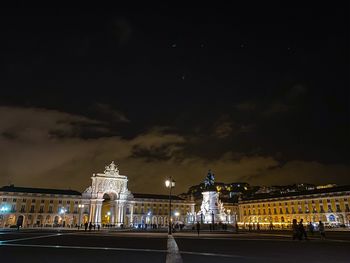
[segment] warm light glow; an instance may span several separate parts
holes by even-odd
[[[111,214],[110,210],[109,212],[108,210],[107,215],[110,216]]]
[[[180,214],[180,213],[176,211],[174,214],[177,218]]]
[[[168,178],[165,182],[166,187],[170,187],[171,182],[170,181]]]
[[[168,188],[172,187],[171,188],[175,187],[175,181],[170,178],[171,179],[167,179],[165,182],[166,187]]]

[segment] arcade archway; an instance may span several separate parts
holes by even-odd
[[[132,196],[130,192],[127,188],[127,177],[119,174],[119,170],[113,161],[111,164],[106,166],[104,173],[93,174],[91,186],[87,188],[83,194],[83,197],[90,200],[89,207],[90,205],[89,214],[89,221],[93,224],[106,224],[119,225],[124,224],[126,211],[127,200],[131,198]]]
[[[114,211],[116,196],[117,198],[116,194],[112,193],[105,193],[103,196],[102,206],[101,215],[101,221],[102,225],[110,225],[115,224],[114,215],[115,215]]]

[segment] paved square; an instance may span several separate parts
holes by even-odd
[[[1,259],[5,262],[66,262],[135,262],[253,262],[348,262],[348,250],[350,246],[350,238],[348,232],[340,233],[329,233],[329,240],[320,240],[318,236],[313,237],[308,241],[292,241],[288,232],[260,233],[245,233],[237,234],[225,232],[221,233],[201,233],[199,237],[194,233],[175,233],[171,238],[166,233],[154,232],[108,231],[93,232],[75,231],[37,231],[23,230],[22,232],[12,231],[0,232],[0,247]]]

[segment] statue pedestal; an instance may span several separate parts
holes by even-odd
[[[224,210],[222,205],[219,199],[219,193],[215,191],[205,191],[207,192],[202,192],[203,198],[201,209],[197,214],[197,220],[200,222],[208,224],[215,223],[217,223],[225,221],[226,215],[223,210]]]

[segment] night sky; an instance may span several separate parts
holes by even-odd
[[[99,9],[15,8],[2,9],[0,28],[1,32],[0,159],[0,185],[14,184],[20,186],[70,188],[83,191],[90,183],[92,173],[103,172],[105,166],[113,160],[119,165],[120,172],[129,177],[129,189],[134,192],[166,193],[163,180],[168,176],[173,176],[177,182],[175,193],[185,192],[189,186],[202,182],[208,170],[213,169],[217,182],[247,182],[253,185],[289,184],[302,182],[320,184],[329,183],[350,184],[350,173],[349,46],[349,5],[318,4],[255,5],[251,4],[218,5],[215,1],[207,6],[202,4],[195,7],[179,5],[136,8],[135,6]]]

